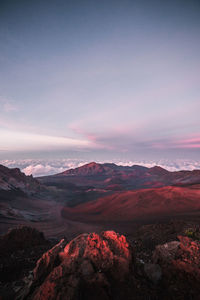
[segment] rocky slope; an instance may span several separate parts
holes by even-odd
[[[132,251],[124,236],[121,236],[112,231],[107,231],[100,234],[90,233],[92,234],[82,234],[67,244],[63,239],[56,247],[44,255],[38,263],[34,271],[34,283],[40,282],[40,285],[29,298],[34,299],[81,299],[106,299],[117,296],[123,292],[126,299],[126,291],[125,287],[128,287],[129,276],[133,265],[132,258]],[[50,264],[50,266],[46,274],[46,270]],[[118,281],[118,286],[114,285]]]
[[[107,300],[142,299],[157,300],[162,299],[166,300],[187,299],[191,299],[198,300],[200,291],[200,236],[199,225],[193,225],[185,223],[179,223],[175,222],[164,225],[150,225],[142,227],[134,236],[128,238],[113,231],[106,231],[98,233],[81,234],[69,242],[65,239],[63,239],[43,254],[36,264],[32,272],[25,273],[25,278],[18,276],[23,283],[19,284],[20,280],[11,283],[5,284],[1,292],[3,299],[34,300],[59,299],[78,300],[103,299]],[[146,235],[150,238],[155,238],[158,233],[158,238],[157,242],[153,247],[149,247],[145,242],[144,236]],[[17,247],[12,253],[13,259],[17,259]],[[13,291],[12,298],[7,295],[10,291],[12,286]],[[33,253],[36,248],[35,241],[31,248]],[[29,229],[34,238],[39,233],[33,232]],[[40,248],[45,243],[40,238]],[[187,236],[189,232],[192,233],[192,239]],[[185,230],[189,225],[194,227]],[[160,230],[164,233],[160,236]],[[29,253],[30,256],[34,254]]]
[[[38,181],[31,176],[27,176],[23,173],[17,168],[11,169],[6,167],[2,165],[0,165],[0,188],[1,194],[6,191],[19,191],[27,193],[25,194],[30,194],[36,192],[40,189],[40,185]]]

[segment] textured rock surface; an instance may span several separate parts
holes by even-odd
[[[179,246],[180,246],[180,242],[176,241],[171,241],[173,242],[165,243],[164,245],[160,245],[156,246],[156,248],[153,255],[153,259],[155,263],[162,263],[160,264],[166,263],[170,263],[172,259],[174,259],[178,250]]]
[[[195,282],[200,283],[200,243],[199,241],[195,241],[187,237],[181,236],[179,236],[180,244],[180,246],[177,252],[175,260],[174,259],[173,263],[176,269],[182,273],[190,280],[194,283]]]
[[[200,287],[200,242],[192,240],[186,236],[178,236],[179,242],[172,242],[157,246],[153,256],[153,261],[159,263],[162,269],[163,275],[163,282],[164,286],[167,286],[169,294],[168,297],[171,299],[199,299]]]
[[[129,284],[133,270],[133,253],[130,246],[123,235],[119,235],[112,231],[107,231],[100,234],[93,233],[80,235],[65,246],[67,241],[63,240],[44,255],[39,261],[34,271],[34,280],[32,286],[33,293],[27,299],[66,299],[70,300],[85,299],[116,299],[123,299],[127,292],[127,299],[132,299],[130,288],[133,288],[133,284]]]
[[[65,239],[63,239],[51,249],[44,253],[37,263],[33,273],[34,275],[34,279],[35,281],[39,281],[40,279],[44,279],[54,267],[56,264],[58,260],[58,256],[59,254],[63,249],[67,242]]]
[[[25,283],[21,284],[18,279],[12,286],[13,290],[12,296],[3,299],[29,300],[52,299],[83,300],[98,300],[102,299],[117,300],[127,299],[132,300],[146,299],[151,300],[158,300],[162,299],[166,300],[189,299],[198,300],[200,293],[200,242],[184,236],[178,236],[179,241],[170,241],[161,245],[157,245],[153,253],[145,250],[141,245],[141,240],[131,240],[128,243],[124,236],[111,231],[106,231],[99,234],[93,233],[80,235],[68,243],[65,239],[62,240],[52,248],[41,253],[40,258],[37,262],[33,272],[26,273],[24,278],[20,277]],[[14,261],[18,257],[15,254]]]

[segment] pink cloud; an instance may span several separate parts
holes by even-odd
[[[82,128],[78,125],[76,124],[72,124],[74,125],[70,125],[70,129],[74,130],[72,131],[82,136],[91,142],[94,148],[101,149],[107,149],[112,150],[113,148],[105,143],[103,141],[103,135],[99,133],[94,133],[86,130]]]
[[[184,144],[191,144],[189,143],[194,144],[200,144],[200,137],[195,137],[197,138],[193,138],[185,139],[181,140],[180,142]]]
[[[138,149],[142,148],[151,149],[160,149],[161,151],[165,149],[196,149],[200,148],[200,134],[190,134],[189,136],[175,137],[176,136],[155,139],[154,134],[148,131],[148,128],[143,128],[138,130],[134,128],[133,124],[124,124],[116,126],[110,126],[106,131],[104,127],[102,130],[93,129],[89,130],[84,128],[84,124],[77,123],[70,126],[71,129],[76,133],[82,136],[88,140],[93,144],[95,148],[111,150],[116,150],[120,152],[126,152],[131,151],[135,148]]]
[[[192,136],[193,137],[189,137],[178,140],[175,144],[177,148],[185,148],[189,149],[196,148],[200,148],[200,138],[198,134],[195,138],[193,134]]]
[[[152,147],[155,148],[160,149],[175,148],[179,149],[177,148],[191,149],[200,148],[200,137],[198,136],[194,137],[194,135],[191,136],[193,137],[188,137],[180,139],[174,139],[176,138],[161,141],[156,143],[152,143]]]

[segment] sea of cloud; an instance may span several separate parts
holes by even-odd
[[[0,160],[0,164],[4,165],[10,168],[20,168],[22,172],[23,172],[27,175],[31,175],[31,174],[35,177],[50,175],[60,173],[66,170],[73,168],[79,167],[89,162],[88,161],[79,159],[55,159],[51,160],[43,159],[19,159],[17,160]],[[131,161],[133,160],[128,161],[124,160],[124,161],[115,159],[117,160],[111,161],[96,161],[100,163],[112,162],[118,165],[123,165],[130,166],[135,165],[140,165],[148,167],[152,167],[158,165],[170,171],[189,170],[200,169],[200,161],[192,160],[177,159],[172,161],[164,159],[155,161],[151,160],[145,161],[147,160],[139,160]]]

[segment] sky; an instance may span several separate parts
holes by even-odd
[[[198,160],[200,152],[200,41],[200,1],[171,0],[167,1],[135,0],[119,0],[47,1],[0,0],[0,160],[24,160],[65,159],[91,161],[127,161],[142,160]]]

